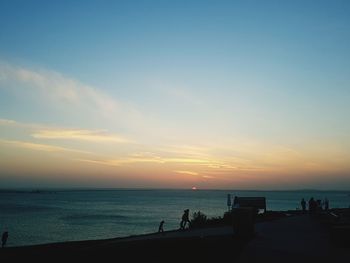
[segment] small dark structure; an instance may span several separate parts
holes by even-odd
[[[261,209],[263,209],[265,214],[266,210],[266,198],[264,197],[239,197],[235,196],[234,200],[234,204],[233,204],[235,207],[252,208],[258,211]]]
[[[231,212],[233,217],[233,224],[234,232],[239,236],[245,238],[251,238],[255,233],[255,220],[258,213],[261,208],[266,212],[266,197],[240,197],[234,196],[233,208]]]

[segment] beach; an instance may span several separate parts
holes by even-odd
[[[255,223],[255,235],[250,238],[244,238],[238,237],[230,226],[166,232],[120,238],[90,241],[70,242],[2,249],[0,253],[0,258],[8,260],[19,260],[23,258],[27,260],[46,261],[52,259],[69,260],[73,259],[80,260],[112,260],[126,262],[216,262],[222,260],[245,263],[258,262],[346,262],[350,257],[348,243],[339,244],[332,242],[329,221],[322,216],[314,217],[307,214],[294,213],[290,211],[281,216]]]

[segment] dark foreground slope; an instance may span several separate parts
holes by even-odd
[[[61,261],[84,260],[100,262],[114,261],[115,262],[218,262],[229,259],[230,262],[237,262],[241,252],[247,243],[231,236],[224,236],[226,237],[186,238],[157,239],[151,240],[142,240],[112,243],[100,241],[77,242],[16,248],[9,248],[1,250],[0,255],[1,262],[15,262],[24,260],[32,262],[44,262]]]
[[[86,261],[105,262],[232,262],[250,263],[255,262],[289,262],[293,263],[330,262],[350,262],[350,239],[348,215],[349,209],[339,211],[333,210],[331,214],[338,213],[339,218],[329,220],[329,213],[323,213],[312,215],[297,213],[286,213],[284,217],[277,219],[258,222],[255,227],[256,233],[252,239],[245,240],[234,235],[231,227],[221,227],[189,230],[185,231],[171,231],[164,234],[155,234],[125,238],[92,241],[72,242],[13,248],[0,249],[0,262],[58,262]]]

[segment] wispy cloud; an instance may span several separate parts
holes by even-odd
[[[47,70],[34,70],[21,67],[17,67],[4,63],[0,63],[0,88],[2,87],[20,90],[24,93],[29,90],[52,102],[55,102],[64,106],[70,105],[76,107],[83,107],[87,109],[99,112],[101,114],[108,116],[115,116],[116,113],[125,114],[125,111],[131,112],[135,110],[125,105],[101,90],[89,85],[87,85],[77,80],[65,76],[59,72]]]
[[[208,175],[203,175],[202,178],[208,179],[212,179],[216,178],[216,177]]]
[[[210,156],[209,151],[210,153],[210,148],[208,147],[193,145],[169,145],[169,144],[158,148],[159,151],[168,154],[176,156],[188,156],[200,158],[202,159],[209,158]]]
[[[0,117],[0,125],[7,126],[12,126],[17,124],[17,122],[13,120],[5,119],[1,119]]]
[[[41,144],[24,141],[10,140],[4,140],[0,139],[0,143],[22,148],[39,151],[52,152],[67,152],[74,153],[91,154],[90,152],[73,149],[57,146],[45,144]]]
[[[25,103],[25,105],[18,107],[17,112],[30,117],[32,122],[36,122],[34,114],[38,114],[38,108],[46,110],[42,114],[42,118],[48,117],[56,123],[64,117],[65,123],[76,123],[80,126],[96,127],[111,130],[122,130],[134,136],[138,136],[139,140],[149,141],[144,138],[148,135],[157,136],[158,139],[169,133],[162,123],[149,112],[141,110],[130,101],[112,95],[100,87],[89,85],[60,73],[55,71],[50,70],[16,66],[0,61],[0,91],[4,91],[11,95],[11,100],[19,105]],[[28,109],[28,113],[20,112]]]
[[[170,96],[184,102],[194,105],[198,106],[203,105],[203,102],[199,97],[192,94],[188,91],[190,89],[187,89],[179,87],[167,87],[163,90]]]
[[[0,126],[9,126],[26,130],[30,133],[32,138],[39,139],[57,139],[74,140],[78,140],[94,142],[102,142],[125,143],[133,143],[133,141],[122,136],[102,130],[75,129],[60,127],[53,127],[48,125],[42,124],[26,123],[8,119],[0,119]]]
[[[30,130],[35,130],[44,129],[50,127],[49,125],[43,124],[27,122],[22,122],[10,119],[8,119],[0,118],[0,126],[6,126],[10,127],[23,129]]]
[[[113,134],[109,134],[104,131],[79,130],[71,129],[48,129],[46,130],[40,130],[32,134],[32,137],[39,139],[59,139],[76,140],[80,140],[96,142],[105,142],[126,143],[130,143],[131,141],[127,139]]]
[[[202,170],[208,169],[213,170],[219,170],[223,168],[212,167],[218,162],[214,160],[203,159],[187,158],[165,157],[159,156],[154,154],[152,155],[139,155],[139,156],[131,154],[131,155],[125,157],[117,158],[97,158],[93,159],[89,158],[85,158],[79,159],[80,161],[93,163],[102,165],[113,166],[121,166],[126,164],[147,163],[151,163],[164,165],[168,165],[182,167],[186,166],[187,167],[196,167]],[[177,170],[172,171],[180,174],[199,175],[199,173],[197,172],[186,170]],[[225,169],[226,173],[229,169]]]
[[[204,105],[204,102],[202,97],[195,93],[190,91],[192,89],[187,85],[189,84],[180,83],[168,82],[170,81],[158,78],[150,78],[152,79],[145,80],[145,85],[149,86],[155,91],[160,93],[173,101],[177,101],[175,102],[188,104],[194,106],[199,106]]]
[[[103,165],[114,166],[118,166],[126,164],[139,163],[149,163],[164,164],[168,163],[181,164],[200,164],[207,163],[207,161],[205,160],[185,158],[164,158],[159,156],[149,157],[133,157],[129,156],[131,157],[127,157],[115,159],[80,159],[81,161],[95,163]]]
[[[150,158],[130,158],[110,159],[93,159],[79,158],[81,159],[77,159],[78,161],[91,163],[103,165],[112,166],[119,166],[127,164],[142,163],[153,163],[164,164],[164,162],[162,159]]]
[[[175,170],[174,172],[179,174],[192,175],[198,175],[198,173],[197,172],[189,171],[179,170]]]

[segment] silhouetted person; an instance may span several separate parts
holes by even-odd
[[[232,208],[239,208],[240,207],[238,201],[238,197],[236,196],[235,195],[234,200],[232,206]]]
[[[316,209],[316,202],[313,197],[311,197],[308,203],[309,203],[309,211],[310,213],[314,213]]]
[[[329,208],[329,201],[326,197],[324,201],[325,209],[326,210],[330,209]]]
[[[181,223],[180,224],[180,229],[185,229],[187,223],[191,224],[190,223],[189,216],[189,209],[185,209],[187,210],[184,210],[184,214],[183,214]]]
[[[158,231],[159,233],[163,233],[164,231],[163,226],[165,222],[163,219],[160,223]]]
[[[6,245],[8,237],[8,233],[6,230],[4,233],[3,231],[2,238],[2,247],[3,249]]]
[[[309,208],[310,212],[313,214],[315,214],[317,211],[322,210],[321,204],[320,200],[315,200],[313,197],[309,200],[311,200],[311,204],[308,204],[312,206],[310,207]]]
[[[306,210],[306,202],[304,198],[302,198],[301,203],[302,211],[305,212]]]
[[[322,202],[319,198],[316,202],[316,211],[321,211],[322,209]]]

